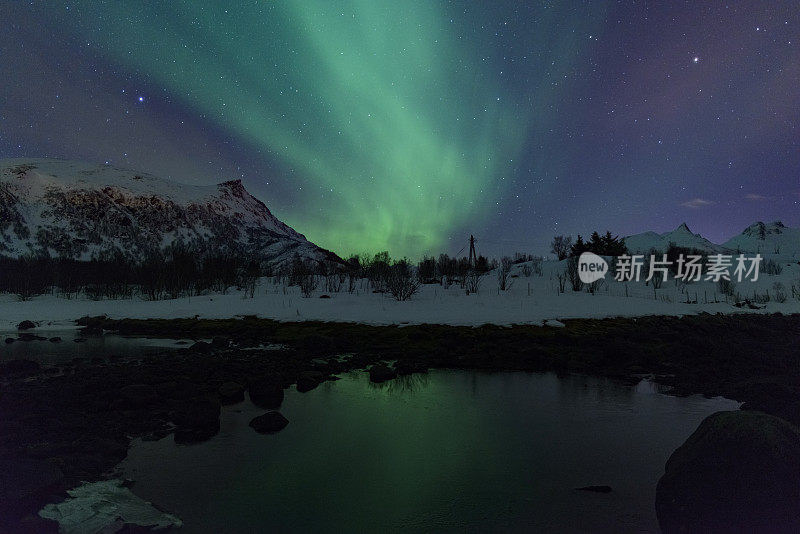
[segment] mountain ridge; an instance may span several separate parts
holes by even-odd
[[[732,254],[737,253],[755,253],[784,255],[793,257],[800,256],[800,228],[787,227],[780,220],[769,223],[757,221],[746,228],[739,234],[720,244],[713,243],[698,233],[693,233],[685,222],[680,225],[675,229],[661,234],[651,231],[625,237],[625,243],[630,253],[646,254],[651,250],[665,252],[671,243],[681,247],[699,250],[708,253]]]
[[[275,217],[265,203],[250,194],[239,179],[208,186],[183,184],[144,173],[111,166],[64,160],[25,158],[0,161],[0,255],[18,257],[27,254],[47,254],[51,256],[84,260],[119,253],[134,260],[153,250],[163,250],[175,243],[182,243],[196,250],[222,250],[249,255],[269,264],[283,264],[297,256],[310,261],[342,261],[338,256],[311,243],[306,237]]]

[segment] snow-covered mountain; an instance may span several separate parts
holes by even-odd
[[[726,252],[726,247],[715,244],[700,235],[691,232],[686,223],[683,223],[674,230],[660,234],[651,231],[626,237],[625,242],[628,251],[633,254],[646,254],[652,250],[662,252],[666,252],[671,243],[678,246],[710,253],[722,253]]]
[[[291,260],[296,254],[305,259],[342,261],[333,254],[312,244],[304,236],[274,217],[266,205],[248,193],[239,179],[210,186],[191,186],[112,166],[50,159],[0,159],[0,255],[15,257],[26,254],[48,252],[51,256],[85,260],[118,251],[133,259],[140,257],[147,251],[164,248],[176,242],[182,242],[199,250],[226,250],[250,254],[266,262],[278,264]]]
[[[780,220],[770,223],[756,222],[748,227],[739,235],[734,237],[723,244],[726,248],[736,251],[751,253],[774,254],[792,256],[800,255],[800,229],[787,227]]]

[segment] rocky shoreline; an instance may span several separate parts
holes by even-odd
[[[0,459],[3,475],[0,515],[3,531],[54,531],[55,525],[34,515],[44,503],[57,501],[82,481],[97,481],[112,475],[115,466],[125,458],[131,438],[158,439],[172,433],[176,442],[189,443],[208,439],[219,431],[220,404],[242,401],[246,391],[255,404],[268,411],[279,408],[285,388],[295,384],[299,392],[308,391],[348,370],[367,369],[375,382],[436,368],[572,372],[612,377],[633,385],[646,376],[672,388],[670,393],[718,395],[744,402],[743,408],[759,410],[800,424],[800,315],[701,315],[681,318],[645,317],[636,319],[564,320],[564,327],[484,326],[475,328],[432,325],[382,327],[336,323],[284,323],[252,317],[224,320],[112,320],[102,317],[80,319],[81,338],[110,332],[131,335],[208,340],[139,359],[118,360],[108,356],[48,369],[26,361],[3,362],[0,368]],[[267,415],[253,425],[257,431],[278,431],[287,423],[276,415]],[[275,344],[286,346],[285,350],[272,350]]]

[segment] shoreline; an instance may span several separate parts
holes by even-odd
[[[666,394],[719,396],[745,403],[741,409],[756,409],[800,423],[797,399],[800,395],[800,370],[796,347],[800,345],[800,315],[756,314],[717,315],[702,314],[680,317],[647,316],[636,318],[563,320],[564,327],[487,325],[481,326],[411,325],[373,326],[354,323],[286,322],[248,317],[237,319],[134,319],[82,318],[77,324],[81,336],[100,335],[105,331],[131,336],[212,340],[134,360],[105,359],[64,365],[57,376],[43,368],[11,373],[3,361],[0,406],[0,462],[6,465],[21,461],[56,467],[63,475],[34,501],[38,505],[83,481],[103,480],[126,455],[132,438],[158,439],[178,430],[191,440],[201,441],[215,435],[219,422],[219,387],[226,382],[236,382],[246,388],[255,381],[269,382],[281,390],[302,382],[303,388],[312,388],[342,372],[364,369],[382,362],[392,362],[395,374],[411,374],[437,368],[474,370],[573,373],[610,378],[632,386],[644,377],[671,388]],[[283,345],[287,350],[269,350],[260,346]]]

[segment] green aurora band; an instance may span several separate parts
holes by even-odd
[[[532,27],[522,46],[529,48],[531,77],[525,91],[510,91],[492,60],[491,43],[476,32],[459,34],[441,3],[423,0],[384,1],[374,0],[307,0],[280,2],[242,2],[210,8],[208,2],[137,2],[85,3],[80,9],[97,11],[98,25],[75,26],[75,31],[99,44],[107,60],[167,91],[174,101],[189,107],[222,130],[280,163],[281,173],[272,180],[291,180],[292,206],[279,215],[318,244],[341,254],[389,249],[393,255],[418,256],[425,252],[438,252],[455,231],[482,224],[502,200],[505,180],[510,178],[525,145],[556,120],[556,88],[552,82],[564,78],[585,47],[582,32],[536,33]],[[541,8],[537,29],[564,16],[552,8]],[[468,24],[480,25],[481,12],[471,13]],[[545,57],[535,51],[546,49],[559,53]],[[590,26],[590,19],[575,23]]]

